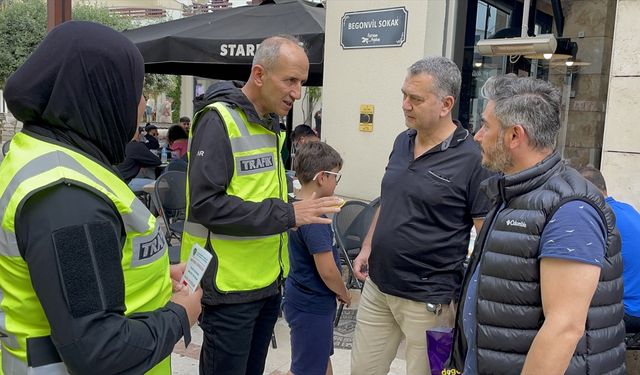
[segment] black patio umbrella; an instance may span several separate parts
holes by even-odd
[[[209,78],[246,80],[249,75],[253,55],[260,42],[268,37],[279,34],[289,34],[298,37],[304,44],[310,60],[310,70],[307,85],[318,86],[322,85],[325,15],[325,8],[300,0],[268,0],[260,5],[231,8],[125,31],[124,34],[134,42],[143,56],[147,73],[157,73],[200,76]]]

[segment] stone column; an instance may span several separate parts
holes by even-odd
[[[563,89],[568,98],[563,96],[563,121],[566,131],[563,156],[576,168],[592,163],[597,168],[600,164],[610,69],[611,51],[613,40],[614,23],[616,11],[616,0],[563,0],[562,4],[565,21],[563,37],[569,38],[578,44],[577,63],[574,67],[552,66],[550,70],[550,80]],[[578,65],[581,61],[590,65]]]
[[[640,128],[638,124],[638,112],[640,108],[640,49],[640,1],[634,0],[618,0],[617,4],[618,8],[615,23],[615,29],[609,85],[609,92],[604,133],[601,169],[606,179],[609,193],[617,199],[633,204],[636,209],[640,208]]]

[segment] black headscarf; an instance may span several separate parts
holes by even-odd
[[[133,43],[120,33],[105,26],[89,22],[69,21],[53,29],[28,59],[8,80],[5,87],[4,97],[12,114],[25,124],[24,130],[61,142],[88,154],[108,165],[119,164],[124,158],[126,145],[133,137],[136,129],[138,116],[138,104],[141,97],[144,75],[143,58]]]

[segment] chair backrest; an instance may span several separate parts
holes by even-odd
[[[163,174],[156,180],[153,194],[155,200],[158,205],[167,224],[173,219],[183,219],[185,214],[186,206],[186,173],[177,171],[171,171]]]
[[[184,158],[180,158],[178,159],[174,159],[170,162],[168,164],[166,168],[166,172],[174,171],[187,172],[187,168],[188,166],[187,162]]]
[[[359,201],[348,201],[341,207],[341,211],[333,216],[332,225],[336,238],[337,245],[346,250],[359,249],[368,231],[371,221],[373,213],[373,209],[366,203]]]
[[[10,144],[11,140],[9,140],[2,144],[2,155],[5,156],[6,156],[9,151],[10,147]]]
[[[373,200],[369,203],[369,206],[373,208],[375,212],[375,209],[379,208],[380,204],[380,196],[379,196]]]

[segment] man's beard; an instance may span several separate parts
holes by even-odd
[[[483,158],[482,165],[488,169],[495,171],[504,173],[509,170],[513,167],[513,161],[511,156],[506,150],[503,137],[503,132],[501,131],[495,146],[491,151],[483,150],[485,157]]]

